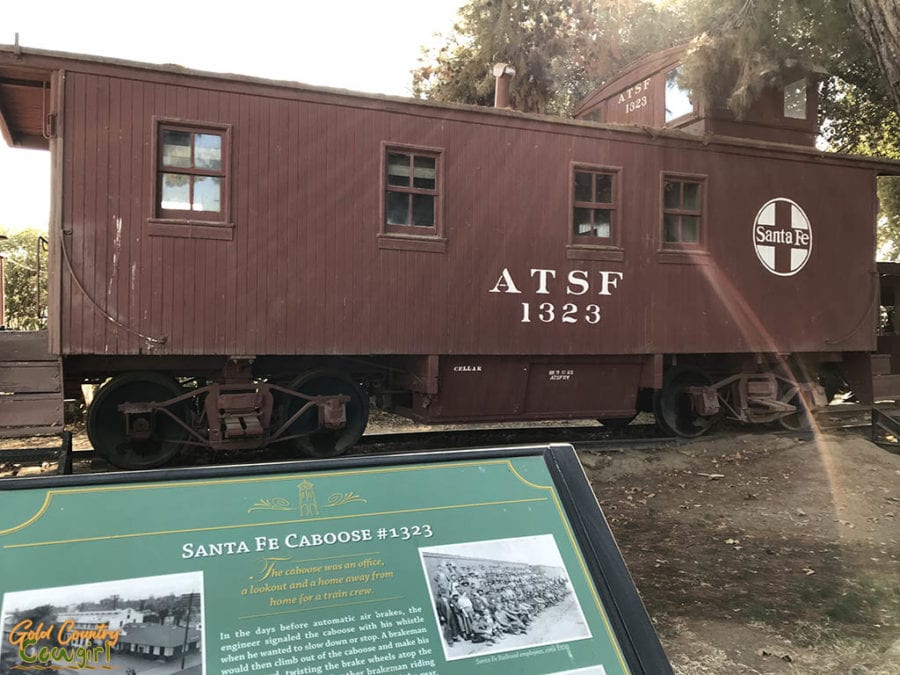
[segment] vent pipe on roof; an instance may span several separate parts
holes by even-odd
[[[493,73],[496,79],[494,108],[509,108],[509,94],[510,80],[516,73],[515,69],[510,65],[505,63],[494,64]]]

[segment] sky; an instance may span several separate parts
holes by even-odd
[[[14,612],[26,610],[46,604],[62,607],[83,602],[95,602],[117,594],[122,600],[132,600],[148,598],[152,596],[179,595],[191,592],[202,591],[203,582],[202,571],[156,576],[117,580],[60,587],[54,587],[17,592],[6,592],[3,597],[2,618]]]
[[[467,557],[486,559],[496,561],[504,561],[561,568],[565,567],[559,550],[552,535],[540,535],[534,536],[446,545],[420,549],[420,554],[429,552]]]
[[[441,43],[435,34],[450,34],[463,0],[344,0],[337,2],[301,0],[286,1],[264,0],[159,0],[141,3],[118,0],[42,0],[38,2],[0,0],[0,44],[12,45],[18,32],[20,46],[156,63],[175,63],[192,69],[241,74],[400,96],[411,96],[411,71],[416,67],[421,46]],[[28,226],[46,230],[49,211],[49,152],[10,149],[0,138],[0,225],[15,231]]]

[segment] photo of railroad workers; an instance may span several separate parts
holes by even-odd
[[[590,633],[552,535],[468,543],[419,549],[447,660],[590,637]]]

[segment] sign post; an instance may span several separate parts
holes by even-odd
[[[40,669],[49,664],[155,672],[378,675],[385,673],[444,674],[544,673],[615,674],[672,672],[571,445],[546,446],[247,466],[0,481],[4,509],[0,512],[1,672],[12,667]]]

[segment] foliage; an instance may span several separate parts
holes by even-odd
[[[47,604],[14,612],[13,613],[13,620],[16,624],[27,620],[31,621],[31,629],[37,629],[42,623],[44,627],[52,625],[57,621],[56,609],[52,605]],[[42,637],[33,644],[34,654],[45,646],[49,647],[54,646],[55,643],[52,637]],[[9,643],[5,643],[2,651],[7,651],[10,647]]]
[[[824,83],[821,114],[823,139],[831,150],[844,153],[900,159],[900,114],[872,100],[867,92],[834,78]],[[900,257],[900,177],[891,176],[879,178],[878,193],[881,210],[878,231],[878,255],[880,259],[897,261]]]
[[[659,9],[648,0],[472,0],[462,8],[453,33],[441,47],[422,52],[419,68],[413,72],[413,90],[415,95],[441,101],[460,102],[487,106],[492,105],[494,89],[493,65],[500,62],[512,65],[517,73],[510,85],[511,108],[528,112],[566,114],[607,75],[648,52],[671,46],[677,39],[678,16]]]
[[[6,328],[20,330],[32,330],[41,329],[46,326],[47,305],[47,260],[46,247],[41,244],[40,261],[40,281],[38,286],[38,246],[43,237],[42,233],[34,229],[28,229],[13,233],[6,232],[0,227],[0,235],[7,235],[8,239],[0,239],[0,255],[4,255]],[[40,306],[38,306],[38,287],[40,290]]]
[[[900,260],[900,176],[879,177],[878,194],[881,210],[881,216],[878,229],[878,258],[882,260],[895,261]]]
[[[472,0],[462,9],[453,33],[439,49],[423,52],[413,77],[416,96],[491,106],[494,86],[491,70],[495,62],[511,63],[518,73],[511,83],[511,104],[514,109],[567,115],[578,101],[625,66],[647,53],[692,40],[693,48],[684,69],[683,80],[707,105],[726,106],[740,119],[765,87],[782,85],[782,74],[796,68],[828,74],[821,86],[823,138],[830,150],[900,159],[899,110],[895,110],[896,86],[882,65],[891,58],[875,58],[886,46],[872,43],[870,31],[860,29],[860,8],[891,13],[892,0],[672,0],[661,4],[643,0]],[[878,186],[882,209],[879,231],[880,256],[900,258],[900,180],[882,178]],[[887,39],[897,36],[886,30]]]
[[[41,623],[48,625],[54,623],[56,619],[55,608],[51,605],[47,604],[19,611],[15,613],[15,619],[16,623],[30,619],[35,627]]]
[[[863,93],[872,108],[891,108],[890,79],[873,64],[872,49],[856,22],[847,0],[670,0],[662,4],[648,0],[472,0],[460,10],[459,20],[443,46],[422,52],[419,68],[412,73],[414,94],[436,100],[491,105],[494,86],[492,66],[499,61],[511,64],[519,74],[511,83],[511,106],[522,111],[567,114],[578,100],[638,57],[678,44],[692,42],[694,46],[685,71],[686,84],[708,103],[729,106],[739,118],[767,85],[778,85],[781,72],[794,67],[830,74]],[[881,0],[853,0],[856,4],[877,3]]]
[[[185,595],[179,595],[169,594],[165,596],[149,598],[141,603],[141,610],[151,612],[157,616],[160,624],[164,623],[168,616],[172,616],[174,620],[175,625],[181,625],[183,621],[186,621],[189,613],[196,618],[196,611],[191,609],[192,602],[197,597],[191,594]],[[192,603],[196,606],[196,602]]]
[[[900,159],[900,114],[874,101],[868,92],[837,79],[833,78],[823,83],[820,117],[823,137],[831,149],[837,152],[887,157]]]
[[[878,0],[745,0],[677,0],[694,22],[695,30],[702,35],[686,65],[685,81],[707,105],[726,105],[738,117],[743,115],[765,86],[783,84],[778,75],[788,67],[796,66],[830,75],[821,83],[820,122],[824,142],[830,150],[855,154],[900,159],[900,109],[895,108],[896,87],[874,52],[883,46],[871,44],[851,9],[851,5],[879,4]],[[878,182],[881,211],[878,233],[879,257],[893,259],[900,257],[900,182],[895,178],[883,178]]]
[[[870,73],[876,73],[880,84],[881,93],[885,94],[885,98],[881,103],[887,107],[891,107],[900,115],[900,4],[895,0],[848,0],[849,10],[859,34],[866,46],[867,62],[859,62]],[[873,61],[876,67],[869,67]]]
[[[553,97],[552,63],[564,53],[564,42],[571,19],[570,12],[555,0],[474,0],[460,10],[460,21],[455,27],[456,32],[445,45],[423,58],[434,61],[433,65],[424,65],[415,71],[413,77],[413,92],[419,96],[426,94],[432,99],[487,105],[492,104],[494,83],[491,69],[494,63],[503,62],[513,66],[518,74],[511,83],[510,97],[513,108],[544,112],[549,108]]]
[[[798,66],[832,75],[864,92],[873,105],[891,108],[890,82],[886,74],[873,65],[872,49],[856,22],[847,0],[675,0],[691,18],[698,46],[688,66],[694,87],[708,103],[726,104],[740,117],[767,84],[778,84],[778,73],[786,66]]]
[[[859,86],[872,87],[871,68],[859,67],[865,64],[866,46],[855,27],[845,0],[678,0],[686,14],[691,17],[694,32],[698,37],[696,47],[686,66],[686,81],[707,105],[725,105],[740,119],[766,86],[784,84],[779,81],[780,73],[795,66],[812,71],[825,70]]]

